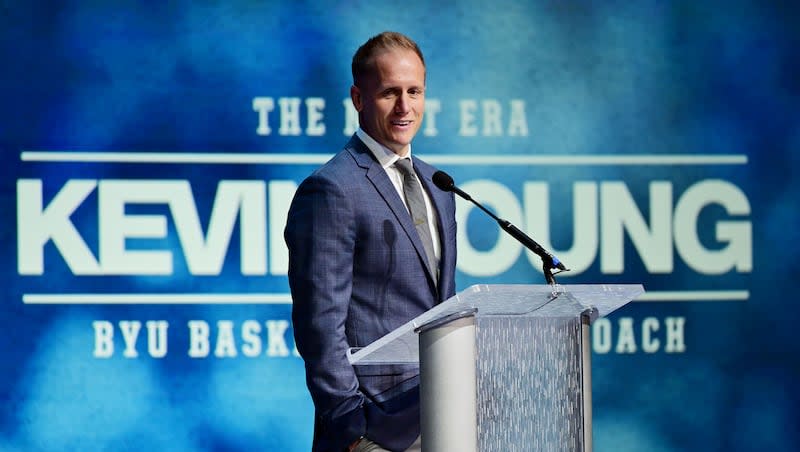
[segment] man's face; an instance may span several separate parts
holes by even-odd
[[[375,73],[364,78],[360,87],[352,86],[351,97],[354,105],[359,114],[360,125],[364,131],[381,144],[387,147],[397,154],[403,156],[407,154],[409,144],[421,126],[424,112],[425,76],[425,69],[421,60],[413,51],[404,49],[391,49],[378,54],[375,59]]]

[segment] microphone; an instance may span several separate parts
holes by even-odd
[[[497,217],[497,216],[456,186],[451,176],[442,171],[436,171],[432,177],[434,184],[440,189],[447,192],[454,192],[464,199],[471,202],[481,209],[495,220],[501,228],[542,259],[543,265],[543,270],[547,283],[553,285],[556,283],[552,269],[560,270],[556,274],[565,271],[569,271],[559,259],[547,251],[530,237],[508,221]]]

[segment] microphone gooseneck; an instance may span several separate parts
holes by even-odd
[[[552,285],[556,285],[553,269],[559,270],[558,273],[569,270],[559,259],[547,251],[530,237],[507,220],[502,219],[497,216],[456,186],[451,176],[442,171],[436,171],[432,177],[434,184],[440,189],[447,192],[454,192],[464,199],[473,203],[496,221],[501,228],[541,258],[543,263],[543,270],[547,283]]]

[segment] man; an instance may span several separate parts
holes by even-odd
[[[418,366],[351,366],[346,355],[349,348],[366,346],[455,294],[456,231],[454,195],[437,189],[430,180],[435,169],[411,155],[411,142],[423,121],[425,90],[425,68],[423,56],[415,42],[400,33],[386,32],[369,39],[353,56],[351,98],[359,117],[359,129],[342,151],[302,182],[291,205],[284,237],[289,249],[289,279],[293,300],[293,325],[297,347],[305,362],[308,387],[315,405],[315,422],[313,446],[314,451],[418,450],[420,444]]]

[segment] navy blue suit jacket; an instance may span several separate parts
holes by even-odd
[[[340,451],[362,434],[391,450],[405,450],[419,435],[418,366],[351,366],[345,354],[350,347],[364,347],[455,294],[456,231],[454,196],[435,187],[431,180],[435,168],[414,157],[413,165],[437,213],[441,250],[438,288],[425,263],[425,252],[408,212],[387,174],[363,142],[355,135],[343,150],[301,183],[292,202],[284,235],[289,249],[289,280],[293,301],[292,317],[296,345],[305,362],[307,382],[315,407],[314,451]]]

